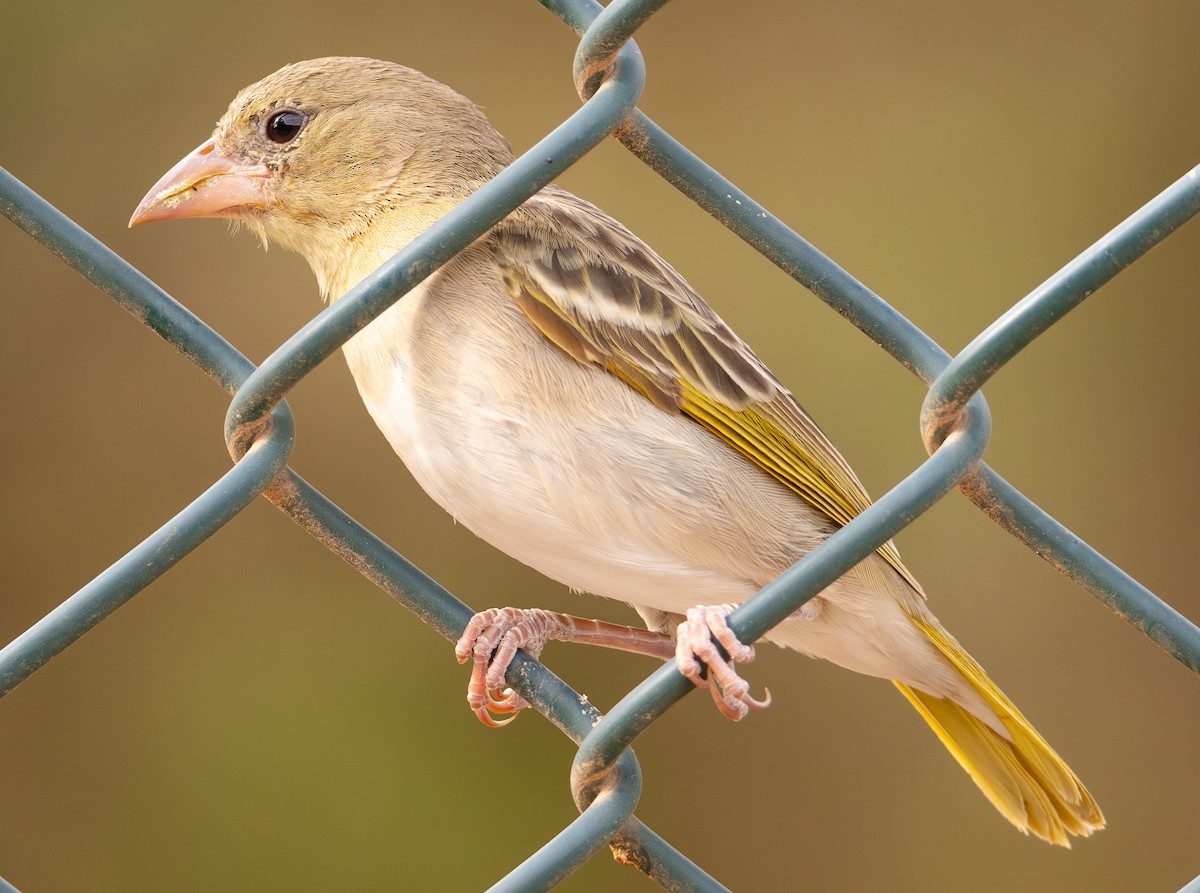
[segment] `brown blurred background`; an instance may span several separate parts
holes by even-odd
[[[443,641],[262,501],[0,703],[0,874],[24,891],[483,890],[575,815],[568,792],[569,742],[533,713],[500,733],[480,727],[462,702],[467,676]],[[650,21],[639,38],[650,72],[642,109],[952,350],[1200,159],[1195,0],[812,3],[674,3]],[[891,686],[765,647],[749,678],[772,689],[776,706],[737,725],[722,720],[703,696],[686,699],[638,743],[646,784],[638,815],[734,890],[1174,891],[1200,872],[1197,818],[1200,681],[1002,532],[962,498],[952,495],[898,540],[940,615],[1090,785],[1111,827],[1067,853],[1019,836],[992,809]],[[473,96],[521,151],[578,107],[569,76],[575,37],[532,0],[414,3],[164,4],[142,0],[63,6],[9,0],[0,11],[4,103],[0,163],[161,284],[257,362],[321,309],[307,265],[210,220],[126,230],[125,221],[148,186],[206,135],[236,90],[287,62],[327,54],[368,54],[409,63]],[[227,397],[194,368],[7,222],[0,227],[5,292],[0,367],[6,386],[0,640],[9,641],[174,514],[229,467],[220,432]],[[987,459],[1013,483],[1184,613],[1200,619],[1195,583],[1199,229],[1193,222],[1028,349],[987,388],[996,423]],[[889,357],[609,140],[561,180],[623,220],[673,262],[762,355],[842,447],[873,493],[882,493],[924,458],[916,423],[923,388]],[[625,606],[574,597],[477,541],[424,498],[368,420],[339,356],[295,389],[296,470],[472,605],[539,605],[631,620]],[[545,653],[550,666],[605,709],[654,667],[640,658],[558,644]],[[602,854],[560,888],[567,891],[655,888]]]

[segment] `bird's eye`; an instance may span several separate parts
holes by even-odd
[[[289,109],[276,112],[267,119],[265,126],[265,135],[273,142],[280,144],[290,143],[302,130],[307,120],[306,116],[301,112]]]

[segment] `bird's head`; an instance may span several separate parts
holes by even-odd
[[[153,221],[197,217],[227,217],[256,231],[261,238],[305,254],[323,280],[328,279],[330,258],[344,256],[348,244],[364,237],[381,218],[404,221],[418,232],[513,160],[511,151],[477,106],[449,88],[405,66],[365,58],[334,57],[291,64],[239,92],[209,138],[166,173],[147,193],[130,219],[130,226]]]

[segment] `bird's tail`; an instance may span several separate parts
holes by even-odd
[[[912,619],[993,711],[1009,734],[1007,738],[953,700],[931,696],[896,680],[896,684],[996,808],[1019,829],[1057,845],[1070,847],[1069,835],[1085,836],[1104,827],[1105,821],[1100,810],[1082,783],[975,661],[935,620]]]

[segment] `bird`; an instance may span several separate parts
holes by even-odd
[[[503,552],[571,589],[631,603],[647,626],[644,630],[537,609],[493,608],[474,615],[456,646],[457,658],[472,665],[467,702],[484,723],[504,725],[526,704],[503,678],[518,647],[537,657],[549,640],[590,642],[669,659],[733,720],[770,703],[751,695],[736,666],[755,657],[727,626],[727,614],[872,504],[858,477],[788,389],[671,265],[623,225],[592,204],[552,184],[540,190],[350,339],[343,353],[369,414],[425,492],[459,522]],[[138,204],[129,225],[183,218],[222,217],[308,259],[324,300],[337,300],[515,159],[480,107],[437,80],[397,63],[354,57],[331,57],[289,64],[238,93],[208,139],[168,171]],[[1082,782],[929,610],[924,592],[890,540],[764,636],[764,640],[895,684],[997,810],[1019,830],[1062,846],[1105,826],[1103,814]]]

